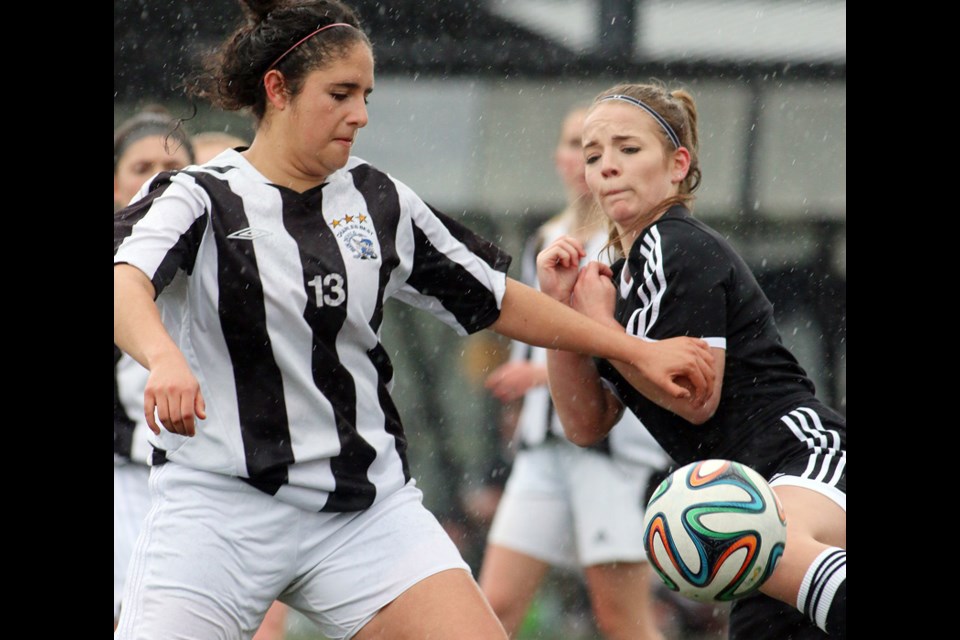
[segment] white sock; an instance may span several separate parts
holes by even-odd
[[[809,567],[802,582],[797,599],[797,608],[809,618],[820,628],[832,636],[845,637],[845,627],[846,593],[845,589],[846,571],[846,551],[838,547],[832,547],[822,552]]]

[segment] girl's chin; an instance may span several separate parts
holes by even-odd
[[[604,210],[608,218],[615,223],[623,225],[628,225],[638,217],[638,213],[624,203],[615,203]]]
[[[349,148],[344,146],[336,149],[334,152],[325,154],[325,155],[322,159],[325,165],[336,169],[340,169],[344,167],[349,160]]]

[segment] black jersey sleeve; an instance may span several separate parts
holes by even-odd
[[[657,340],[680,336],[704,337],[712,346],[724,348],[727,333],[726,300],[730,284],[731,269],[714,238],[682,219],[662,219],[649,227],[633,245],[626,266],[632,276],[627,293],[619,300],[617,316],[628,332],[639,337]]]
[[[428,207],[454,237],[468,248],[472,253],[483,258],[491,267],[506,274],[512,261],[511,256],[494,243],[480,236],[458,221],[443,213],[427,203],[424,204]]]

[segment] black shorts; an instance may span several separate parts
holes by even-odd
[[[825,494],[845,508],[846,425],[844,417],[818,401],[812,399],[789,410],[750,441],[743,451],[734,452],[732,458],[750,466],[760,473],[772,484],[784,483],[807,487]]]
[[[829,636],[796,608],[761,593],[756,593],[750,596],[734,601],[729,618],[729,640],[828,640]]]

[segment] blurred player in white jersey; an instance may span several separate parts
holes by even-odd
[[[129,560],[142,523],[151,505],[148,488],[149,458],[152,450],[147,439],[148,429],[143,410],[143,391],[149,372],[129,356],[122,352],[114,345],[115,374],[115,407],[114,528],[115,627],[119,616],[123,589]],[[180,169],[194,162],[195,156],[188,137],[166,110],[158,106],[147,107],[122,123],[115,131],[115,189],[114,212],[129,204],[146,180],[162,171]]]

